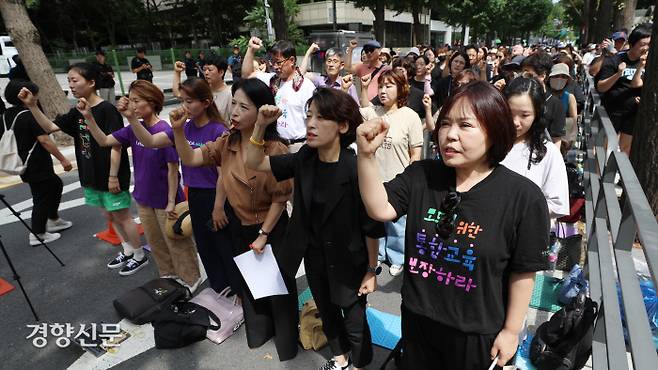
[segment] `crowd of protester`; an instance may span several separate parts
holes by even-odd
[[[106,265],[128,276],[149,263],[130,213],[130,169],[126,148],[131,147],[134,167],[134,199],[160,276],[176,278],[193,292],[200,284],[197,250],[211,286],[218,293],[228,286],[239,296],[245,316],[248,347],[255,348],[273,338],[281,362],[297,355],[298,320],[295,274],[302,262],[333,356],[321,369],[364,369],[372,360],[372,342],[366,316],[367,295],[377,289],[377,276],[385,263],[391,276],[402,275],[402,367],[406,369],[484,369],[494,360],[498,368],[508,363],[516,352],[537,271],[548,269],[549,233],[556,219],[569,214],[569,192],[563,156],[577,138],[579,113],[586,97],[577,81],[589,73],[620,136],[621,150],[630,151],[634,119],[638,108],[651,31],[650,25],[640,25],[627,35],[622,31],[598,45],[588,45],[583,56],[571,45],[433,47],[419,44],[404,54],[384,47],[375,39],[364,42],[359,63],[351,61],[359,42],[353,39],[346,49],[325,50],[323,72],[309,72],[309,65],[319,46],[313,43],[299,62],[292,42],[278,40],[267,52],[267,59],[255,56],[265,49],[261,40],[253,36],[244,55],[236,47],[228,61],[213,54],[195,61],[189,52],[174,67],[173,93],[183,103],[165,119],[161,118],[164,93],[152,83],[152,67],[140,49],[130,66],[138,78],[116,105],[105,90],[113,88],[112,70],[105,67],[103,52],[97,54],[97,64],[79,63],[68,68],[69,88],[79,103],[66,114],[51,120],[38,107],[38,86],[16,78],[6,87],[5,98],[13,106],[3,114],[7,121],[21,114],[19,150],[23,156],[38,141],[34,156],[58,158],[67,171],[72,167],[46,135],[59,130],[73,137],[79,176],[88,205],[100,207],[123,240],[123,250]],[[60,236],[50,233],[72,226],[56,214],[63,185],[47,160],[31,161],[24,178],[34,194],[33,230],[49,242]],[[231,257],[249,251],[260,253],[271,244],[289,294],[254,300]],[[165,220],[177,217],[176,205],[187,198],[194,238],[169,238]],[[225,72],[232,71],[233,85],[226,85]]]

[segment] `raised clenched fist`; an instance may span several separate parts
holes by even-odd
[[[259,108],[258,115],[256,122],[256,125],[261,126],[267,126],[273,122],[275,122],[282,113],[281,109],[274,105],[264,105]]]
[[[184,108],[186,107],[182,106],[170,112],[169,116],[171,125],[175,129],[182,128],[189,116],[189,112]]]
[[[182,73],[185,69],[185,63],[180,61],[176,61],[174,65],[174,71],[177,73]]]
[[[358,126],[356,132],[357,152],[360,156],[362,154],[369,155],[374,154],[379,146],[381,146],[388,132],[389,125],[384,118],[379,118],[367,121]]]
[[[254,36],[250,38],[248,45],[248,47],[254,50],[260,50],[263,45],[262,40],[257,37]]]
[[[23,87],[20,91],[18,95],[19,100],[24,104],[29,107],[36,107],[37,103],[37,99],[28,88]]]

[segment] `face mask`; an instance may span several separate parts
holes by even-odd
[[[567,81],[563,79],[551,79],[550,81],[550,85],[552,89],[557,90],[562,90],[566,85]]]

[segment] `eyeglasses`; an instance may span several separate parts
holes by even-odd
[[[290,56],[289,58],[285,58],[277,61],[273,60],[272,61],[272,65],[278,67],[279,67],[286,61],[290,59]]]
[[[445,196],[441,204],[440,210],[442,217],[436,225],[436,232],[443,240],[447,239],[454,230],[457,216],[456,212],[461,200],[461,196],[459,192],[455,191],[450,191]]]

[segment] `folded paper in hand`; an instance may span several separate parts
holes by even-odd
[[[234,259],[254,298],[255,299],[277,295],[284,295],[288,293],[270,244],[264,246],[263,253],[258,254],[251,250],[235,257]]]

